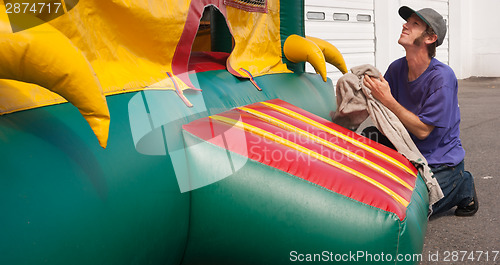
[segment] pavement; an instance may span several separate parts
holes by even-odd
[[[473,77],[459,81],[459,102],[461,113],[461,138],[463,146],[466,151],[465,164],[465,170],[470,171],[474,177],[480,207],[478,212],[473,217],[454,217],[454,209],[430,218],[425,239],[422,260],[421,264],[500,264],[500,143],[498,139],[500,130],[500,78],[483,78]]]

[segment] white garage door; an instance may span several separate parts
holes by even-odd
[[[305,0],[305,35],[321,38],[331,43],[338,48],[343,55],[348,69],[361,64],[375,64],[375,41],[374,18],[374,4],[373,0],[352,0],[348,1],[324,0]],[[341,72],[331,65],[327,64],[328,77],[336,84],[337,80],[341,75]],[[306,72],[315,72],[310,64],[306,64]]]
[[[441,13],[448,22],[448,0],[331,0],[305,0],[305,31],[306,35],[320,38],[328,41],[338,48],[343,55],[348,69],[361,64],[371,64],[376,66],[383,72],[390,62],[404,55],[404,50],[397,42],[403,21],[396,13],[400,6],[406,5],[418,10],[425,7],[430,7]],[[436,58],[443,62],[448,64],[448,33],[443,43],[437,50]],[[327,64],[328,76],[335,84],[342,73],[331,65]],[[306,64],[306,72],[315,72],[310,64]],[[374,14],[383,14],[382,17],[377,18]],[[374,36],[377,28],[377,40]],[[377,63],[376,58],[381,61]]]

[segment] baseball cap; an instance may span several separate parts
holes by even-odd
[[[406,20],[414,13],[418,15],[422,20],[432,28],[438,37],[437,46],[440,46],[443,42],[447,31],[446,24],[443,18],[439,13],[434,10],[430,8],[426,8],[416,11],[406,6],[402,6],[398,12],[401,17]]]

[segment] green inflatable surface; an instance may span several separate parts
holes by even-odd
[[[404,221],[394,215],[331,192],[271,167],[249,160],[237,171],[227,176],[217,176],[210,180],[210,168],[201,169],[204,175],[198,177],[201,182],[195,187],[183,184],[190,177],[175,169],[171,157],[187,143],[201,140],[182,131],[183,124],[239,106],[276,98],[282,99],[326,119],[335,108],[332,83],[322,83],[319,76],[308,74],[283,74],[255,78],[264,91],[258,92],[250,82],[237,79],[225,71],[199,73],[191,78],[198,81],[204,92],[190,92],[185,94],[195,105],[194,109],[186,107],[173,91],[145,91],[107,97],[112,119],[108,147],[104,150],[96,144],[95,137],[74,106],[63,104],[0,116],[0,151],[2,155],[0,185],[1,219],[0,264],[287,264],[304,257],[299,254],[329,251],[337,255],[362,250],[374,254],[386,253],[392,255],[421,253],[426,226],[427,192],[424,183],[418,177]],[[211,163],[217,164],[218,158],[227,155],[224,149],[211,145],[202,145],[198,154]]]
[[[321,132],[334,127],[329,121],[336,108],[335,91],[331,79],[324,83],[319,75],[304,73],[304,63],[292,63],[283,55],[283,61],[293,73],[265,75],[254,78],[261,91],[247,79],[235,77],[226,70],[214,70],[189,74],[190,81],[203,91],[183,90],[184,95],[194,107],[188,107],[174,90],[149,90],[106,96],[111,119],[107,149],[100,147],[92,130],[76,108],[67,103],[0,115],[0,264],[30,265],[35,264],[73,265],[102,264],[228,264],[294,264],[298,262],[377,264],[418,264],[427,225],[428,196],[425,184],[419,176],[411,178],[410,189],[402,188],[384,179],[372,187],[365,180],[379,177],[364,166],[354,167],[362,180],[346,181],[353,176],[340,165],[347,161],[319,155],[315,156],[314,166],[303,166],[290,161],[262,160],[241,153],[241,147],[251,148],[256,138],[267,145],[297,154],[306,152],[310,159],[317,144],[306,142],[302,147],[281,139],[295,134],[278,135],[284,129],[245,113],[224,132],[214,133],[220,125],[214,118],[241,112],[243,107],[277,100],[294,106],[295,110],[315,121],[315,126],[306,125],[275,110],[269,112],[286,122]],[[281,45],[293,33],[304,37],[304,0],[272,2],[279,7]],[[212,16],[212,51],[230,52],[233,45],[226,19]],[[188,130],[196,125],[208,121],[215,125],[213,131]],[[147,9],[133,10],[123,8],[141,22]],[[394,166],[384,162],[377,166],[391,171]],[[328,135],[327,141],[340,144],[339,138]],[[376,144],[369,145],[383,153],[390,152]],[[176,58],[178,62],[188,65],[189,58]],[[196,5],[208,5],[216,1],[203,1]],[[254,125],[241,125],[251,120]],[[135,51],[140,58],[144,51]],[[409,164],[399,157],[400,163]],[[263,131],[270,134],[255,135]]]

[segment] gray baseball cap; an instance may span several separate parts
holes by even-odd
[[[434,10],[430,8],[426,8],[416,11],[406,6],[402,6],[399,10],[399,14],[402,18],[406,20],[414,13],[418,15],[422,20],[432,28],[438,37],[437,46],[439,46],[443,43],[447,30],[446,26],[446,22],[440,14]]]

